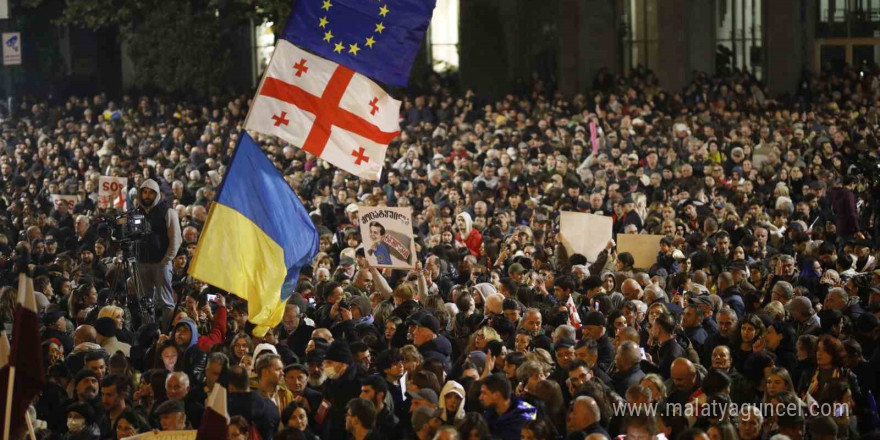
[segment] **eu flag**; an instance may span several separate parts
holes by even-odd
[[[391,85],[406,86],[412,64],[430,22],[436,0],[369,0],[297,0],[281,37],[294,44],[376,80]]]
[[[272,163],[246,131],[242,131],[234,154],[223,181],[212,205],[188,273],[195,278],[235,294],[248,301],[249,320],[258,326],[254,334],[264,334],[266,329],[276,326],[283,315],[285,302],[292,292],[301,268],[310,263],[318,251],[318,233],[302,203]]]

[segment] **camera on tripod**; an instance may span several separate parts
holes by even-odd
[[[125,243],[139,242],[148,236],[151,232],[151,227],[145,216],[145,215],[129,211],[113,217],[104,218],[99,221],[97,227],[99,236],[109,236],[112,242]]]

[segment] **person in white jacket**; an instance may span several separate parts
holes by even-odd
[[[445,383],[441,391],[439,402],[439,406],[442,411],[440,418],[446,425],[452,425],[456,426],[465,418],[465,391],[463,386],[457,382],[451,380]]]

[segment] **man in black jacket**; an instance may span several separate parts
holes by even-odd
[[[587,314],[583,323],[583,339],[595,341],[598,348],[598,355],[597,364],[605,373],[609,370],[614,359],[614,350],[613,345],[606,333],[606,321],[605,316],[600,312],[592,311]]]
[[[247,371],[242,366],[234,366],[229,369],[228,376],[229,383],[228,404],[228,412],[230,417],[238,415],[242,416],[250,422],[257,429],[264,440],[270,440],[277,431],[280,420],[279,412],[273,403],[260,395],[258,391],[251,391],[249,387],[249,380]]]
[[[307,367],[300,364],[292,364],[284,367],[284,382],[287,387],[293,394],[295,400],[308,405],[308,414],[313,414],[313,410],[319,408],[322,398],[322,393],[314,389],[307,387],[309,375]]]
[[[329,348],[323,362],[323,366],[327,380],[325,384],[322,403],[316,410],[315,420],[320,424],[323,433],[322,438],[327,439],[340,439],[346,436],[345,426],[346,410],[346,405],[348,401],[359,397],[361,390],[361,382],[362,372],[355,366],[353,356],[347,343],[343,341],[334,341]]]
[[[395,414],[392,397],[388,393],[388,385],[385,379],[379,376],[368,376],[362,382],[360,398],[370,401],[375,405],[377,412],[375,427],[389,439],[396,439],[400,438],[400,420]]]
[[[416,329],[413,335],[413,343],[419,350],[425,361],[435,359],[442,362],[446,371],[450,371],[450,356],[452,349],[452,345],[446,337],[440,334],[440,324],[439,320],[429,313],[423,313],[415,320]]]
[[[732,341],[736,333],[738,320],[735,312],[731,309],[727,308],[723,308],[717,313],[718,327],[718,332],[709,335],[704,345],[703,351],[700,355],[701,360],[704,365],[710,363],[712,357],[712,353],[715,348],[722,345],[728,346],[732,346]]]
[[[674,360],[681,357],[686,357],[686,352],[677,341],[674,334],[675,328],[675,323],[673,317],[668,314],[662,314],[656,318],[651,330],[655,341],[659,342],[658,361],[659,372],[664,379],[669,379],[671,366]]]
[[[288,346],[299,359],[303,359],[305,355],[305,350],[311,337],[312,332],[315,328],[306,324],[302,320],[303,315],[298,305],[289,302],[285,307],[285,311],[281,322],[278,327],[279,331],[279,339],[286,340]]]

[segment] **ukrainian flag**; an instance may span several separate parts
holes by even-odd
[[[318,250],[318,233],[301,201],[247,132],[243,130],[237,147],[209,214],[188,272],[197,279],[235,294],[248,301],[249,320],[258,326],[253,332],[258,336],[279,323],[282,317],[286,300],[292,294],[301,268],[311,262]]]

